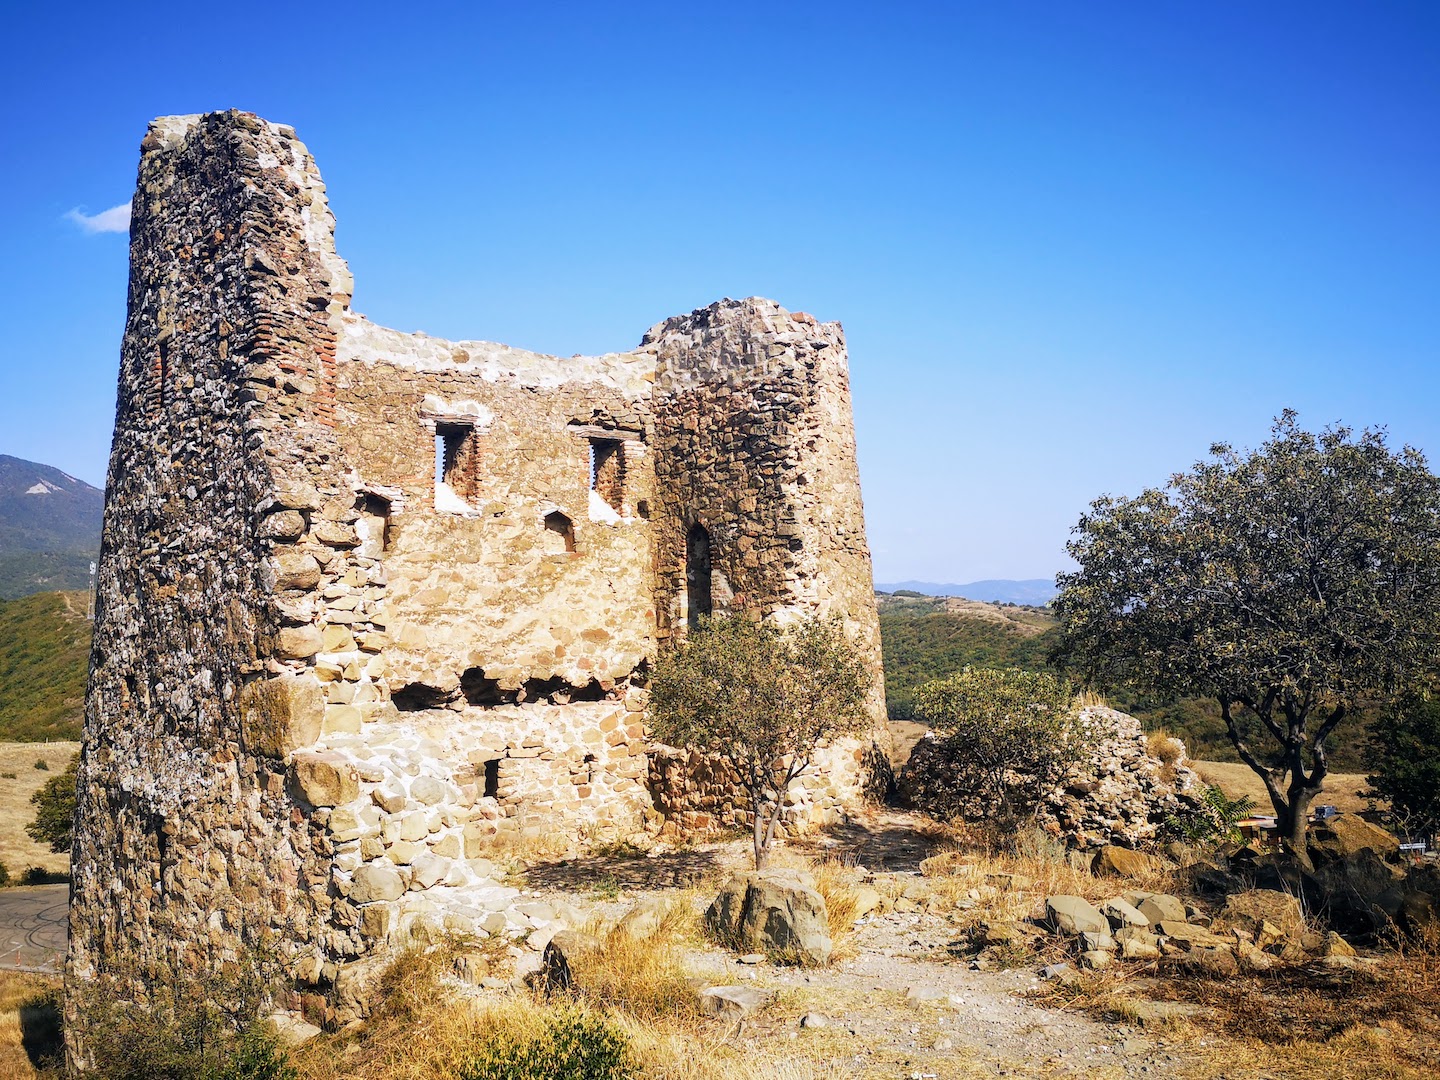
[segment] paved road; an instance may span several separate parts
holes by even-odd
[[[68,938],[68,885],[60,885],[0,888],[0,968],[58,973],[61,969]]]

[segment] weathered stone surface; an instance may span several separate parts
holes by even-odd
[[[295,780],[301,794],[308,803],[317,807],[333,807],[352,801],[360,795],[358,775],[349,761],[342,756],[331,752],[305,752],[296,754],[293,765]]]
[[[1145,877],[1157,871],[1161,865],[1158,860],[1141,852],[1112,845],[1106,845],[1097,852],[1092,862],[1092,871],[1098,875],[1113,875],[1131,878]]]
[[[1136,907],[1153,925],[1163,920],[1175,923],[1184,923],[1187,917],[1184,903],[1177,898],[1166,894],[1147,894]]]
[[[1118,928],[1126,926],[1145,927],[1149,925],[1149,919],[1134,906],[1121,898],[1113,898],[1102,903],[1099,909],[1106,917],[1114,928]]]
[[[1045,902],[1047,920],[1056,930],[1072,936],[1087,932],[1108,934],[1110,927],[1106,918],[1083,898],[1069,895],[1056,895],[1047,898]]]
[[[647,939],[657,934],[670,910],[670,903],[662,897],[650,897],[642,900],[623,915],[616,925],[616,930],[636,940]]]
[[[1356,814],[1345,813],[1310,827],[1307,839],[1312,858],[1317,864],[1332,860],[1345,860],[1358,856],[1360,852],[1368,849],[1385,860],[1395,860],[1399,854],[1399,840],[1392,834]]]
[[[239,699],[242,737],[246,747],[256,753],[280,759],[297,749],[312,746],[320,736],[325,712],[324,694],[319,683],[312,679],[288,674],[247,683],[241,691]]]
[[[388,901],[397,899],[406,891],[404,881],[394,869],[376,864],[365,864],[355,871],[352,878],[351,900],[359,905],[377,901]]]
[[[808,966],[821,966],[829,962],[832,946],[828,928],[825,903],[808,874],[794,870],[769,870],[734,875],[705,913],[706,924],[720,941],[736,949],[759,949]]]
[[[765,1007],[773,997],[773,993],[751,986],[712,986],[697,991],[701,1011],[704,1015],[730,1022],[741,1020]]]

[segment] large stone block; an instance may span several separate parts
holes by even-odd
[[[705,923],[720,941],[743,952],[762,951],[809,966],[820,966],[829,963],[832,950],[825,903],[809,874],[795,870],[770,870],[738,874],[729,881],[706,912]]]
[[[292,772],[298,792],[310,805],[318,807],[332,807],[350,802],[359,796],[359,777],[354,765],[344,755],[327,751],[296,753]]]
[[[282,758],[296,750],[313,745],[320,736],[325,717],[325,697],[323,689],[316,680],[307,676],[282,675],[246,683],[239,696],[242,737],[248,750],[272,757]]]

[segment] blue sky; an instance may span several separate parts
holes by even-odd
[[[1282,407],[1296,407],[1307,426],[1377,424],[1440,459],[1440,3],[1070,3],[265,5],[28,8],[7,14],[0,97],[7,136],[0,205],[0,449],[103,483],[125,298],[126,236],[84,221],[129,200],[144,126],[153,115],[237,107],[294,125],[318,158],[338,220],[338,246],[357,276],[355,307],[382,324],[449,337],[480,337],[563,355],[633,347],[650,324],[725,296],[764,295],[847,328],[860,458],[877,580],[1048,576],[1061,567],[1068,528],[1101,492],[1132,493],[1193,462],[1216,439],[1253,446]]]

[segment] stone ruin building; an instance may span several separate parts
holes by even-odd
[[[129,295],[107,495],[74,852],[70,980],[107,970],[185,973],[278,942],[292,1004],[337,1023],[347,1018],[346,974],[392,947],[448,928],[540,936],[547,918],[492,878],[483,845],[499,830],[621,833],[670,822],[687,829],[735,819],[734,789],[699,756],[646,742],[644,676],[657,651],[705,613],[837,613],[874,673],[875,740],[884,740],[878,627],[856,462],[843,331],[764,299],[726,300],[655,325],[632,352],[559,358],[481,341],[451,342],[377,327],[349,308],[353,279],[334,249],[333,220],[315,163],[292,129],[235,111],[155,120],[144,139],[132,215]],[[791,827],[825,819],[856,799],[869,780],[872,740],[838,743],[789,796]]]

